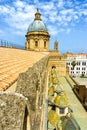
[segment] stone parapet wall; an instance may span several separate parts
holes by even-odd
[[[25,73],[21,73],[19,76],[17,83],[17,85],[16,92],[19,93],[23,94],[23,95],[29,99],[30,96],[33,96],[31,97],[35,96],[37,90],[41,91],[42,89],[43,91],[43,83],[45,79],[44,80],[45,75],[44,75],[45,73],[47,64],[48,58],[44,58],[42,59],[38,62],[33,65],[33,67],[29,68]]]
[[[31,122],[32,126],[32,130],[34,129],[35,130],[40,129],[41,119],[42,110],[40,110],[43,103],[43,101],[46,85],[46,79],[47,67],[48,57],[46,57],[42,59],[38,62],[33,65],[33,67],[29,68],[25,73],[21,73],[19,76],[17,84],[16,92],[19,93],[23,94],[24,96],[28,98],[30,109],[30,113],[32,118],[31,120],[32,124]]]

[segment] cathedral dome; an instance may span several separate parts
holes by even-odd
[[[31,23],[28,29],[28,32],[35,31],[42,31],[47,32],[48,31],[45,24],[44,25],[43,21],[39,20],[35,20],[35,21]]]
[[[43,21],[41,19],[41,15],[37,9],[37,12],[36,12],[34,21],[30,24],[28,28],[28,32],[37,31],[41,31],[48,32],[47,28]]]

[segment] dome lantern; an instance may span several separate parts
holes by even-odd
[[[35,14],[35,19],[33,20],[41,20],[41,14],[39,13],[39,9],[37,7],[37,12]]]

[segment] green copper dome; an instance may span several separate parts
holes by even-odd
[[[41,31],[48,32],[47,28],[46,27],[46,26],[41,19],[41,15],[38,11],[37,9],[37,12],[36,12],[34,21],[30,24],[28,28],[28,32],[37,31]]]
[[[35,21],[31,23],[28,29],[28,32],[35,31],[43,31],[47,32],[48,31],[45,24],[42,22],[44,21],[36,20]]]

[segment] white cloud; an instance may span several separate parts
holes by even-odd
[[[68,1],[66,2],[69,7],[72,7],[73,5],[72,1],[73,2],[72,0],[70,1]]]
[[[4,5],[0,6],[0,14],[7,15],[9,12],[10,11],[9,6],[5,5],[7,6],[2,6]]]
[[[8,5],[7,7],[7,5],[3,6],[4,5],[0,6],[0,14],[5,16],[4,19],[4,20],[9,26],[9,27],[13,28],[14,29],[12,30],[17,29],[17,31],[18,33],[18,30],[25,31],[28,27],[30,23],[34,18],[34,13],[35,11],[34,6],[27,5],[27,3],[25,2],[19,1],[19,0],[13,3],[14,6],[12,7]]]
[[[51,11],[51,10],[55,9],[54,3],[52,2],[48,2],[44,3],[45,4],[41,3],[39,4],[41,8],[47,12]]]
[[[23,2],[19,0],[18,0],[14,2],[14,6],[20,8],[25,8],[26,2],[23,1]]]
[[[58,29],[55,27],[51,25],[48,25],[48,29],[50,34],[52,35],[56,35],[58,33]]]
[[[58,18],[56,10],[55,12],[50,12],[51,14],[49,17],[50,22],[55,23],[57,20],[57,16]]]
[[[37,4],[39,3],[39,0],[34,0],[34,3]]]
[[[87,16],[87,10],[83,10],[82,13],[82,14]]]
[[[60,26],[69,26],[69,24],[73,25],[75,22],[79,21],[80,17],[82,17],[82,15],[87,16],[87,9],[83,8],[83,6],[87,7],[87,4],[85,4],[81,7],[79,7],[77,3],[75,7],[74,8],[73,3],[71,0],[67,2],[63,0],[58,0],[60,1],[54,0],[47,2],[47,1],[43,3],[44,2],[39,2],[39,0],[34,0],[32,4],[28,4],[30,3],[25,1],[20,0],[16,0],[10,5],[6,4],[4,5],[0,5],[0,13],[1,17],[4,16],[3,19],[6,24],[8,24],[11,29],[12,30],[16,30],[15,34],[20,34],[21,31],[21,34],[25,34],[24,33],[27,29],[29,25],[32,21],[34,18],[34,13],[36,12],[36,8],[37,4],[41,9],[43,22],[44,21],[49,25],[50,23],[51,27],[47,27],[49,28],[52,35],[56,35],[58,32],[57,28]],[[69,8],[67,7],[66,9],[65,4],[68,4],[66,5],[70,7]],[[61,29],[59,32],[65,31]],[[69,28],[68,31],[66,32],[69,32]],[[87,19],[86,17],[85,19]]]
[[[61,14],[63,15],[72,14],[74,13],[74,10],[72,9],[63,9],[65,10],[61,10],[60,13]]]
[[[74,15],[74,19],[76,20],[80,18],[79,17],[78,15]]]
[[[64,1],[63,0],[59,0],[58,3],[58,8],[60,8],[64,6]]]

